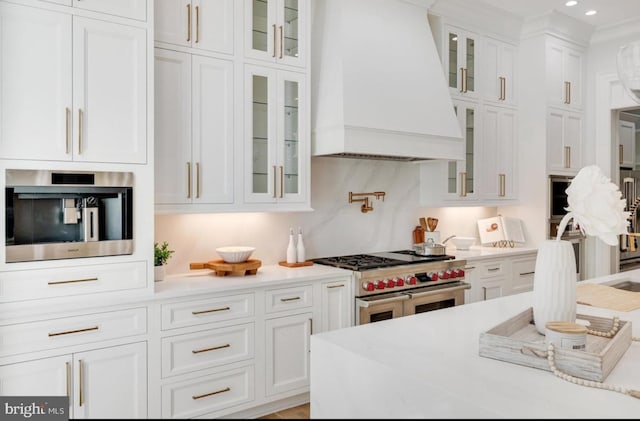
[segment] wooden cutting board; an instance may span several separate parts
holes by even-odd
[[[243,275],[255,275],[258,269],[261,265],[261,261],[257,259],[250,259],[244,262],[236,263],[228,263],[221,259],[217,260],[214,260],[202,263],[200,262],[190,263],[190,270],[203,269],[211,269],[219,276],[226,276],[232,273],[237,273]]]
[[[577,303],[587,305],[625,312],[632,311],[640,308],[640,292],[635,292],[622,290],[609,286],[597,284],[591,284],[579,283],[577,287]]]

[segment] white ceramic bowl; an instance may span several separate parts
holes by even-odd
[[[223,247],[216,248],[216,252],[220,255],[225,262],[230,263],[237,263],[244,262],[250,258],[251,254],[255,251],[255,247],[241,246],[229,246]]]
[[[461,250],[469,250],[470,247],[475,243],[476,239],[475,237],[461,237],[457,236],[450,239],[451,242],[455,245],[456,249]]]

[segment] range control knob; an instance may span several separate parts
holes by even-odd
[[[405,282],[403,278],[402,277],[398,277],[394,280],[396,281],[396,286],[400,287],[404,286],[404,282]]]
[[[438,273],[438,276],[442,279],[449,279],[450,275],[451,274],[447,272],[449,271],[442,271]]]
[[[427,276],[431,281],[437,281],[439,278],[439,274],[434,272],[429,272],[428,271]]]
[[[411,276],[407,278],[407,284],[411,285],[415,285],[417,282],[417,278],[415,276]]]
[[[395,280],[391,279],[387,279],[385,282],[385,286],[388,288],[394,288],[395,286]]]
[[[449,269],[445,271],[449,276],[449,278],[454,279],[452,278],[457,278],[457,271],[454,269]]]
[[[363,285],[363,289],[365,289],[367,291],[374,291],[375,289],[375,284],[372,282],[365,282]]]
[[[459,277],[463,277],[465,276],[465,272],[464,269],[460,268],[458,269],[457,270],[457,276]]]
[[[376,289],[384,289],[385,287],[385,281],[383,280],[378,280],[376,284]]]

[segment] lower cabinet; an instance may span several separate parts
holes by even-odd
[[[537,256],[534,252],[533,255],[526,255],[528,256],[514,258],[512,262],[512,272],[510,290],[510,294],[532,291],[533,287],[536,258]]]
[[[341,279],[327,282],[322,282],[320,285],[321,307],[320,311],[321,321],[320,331],[328,331],[351,326],[354,324],[353,317],[354,296],[352,290],[352,279]]]
[[[0,366],[0,394],[4,396],[69,396],[69,406],[68,418],[100,418],[104,419],[123,418],[147,418],[147,342],[135,343],[104,348]]]

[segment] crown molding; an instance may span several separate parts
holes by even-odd
[[[541,15],[526,18],[523,25],[522,36],[523,39],[534,37],[543,34],[552,35],[556,37],[578,45],[584,48],[588,46],[591,38],[594,31],[594,27],[579,20],[559,12],[553,10]]]
[[[603,27],[598,27],[591,38],[591,44],[595,44],[615,40],[621,38],[626,38],[635,36],[640,40],[640,18],[633,18],[624,22],[614,25]]]

